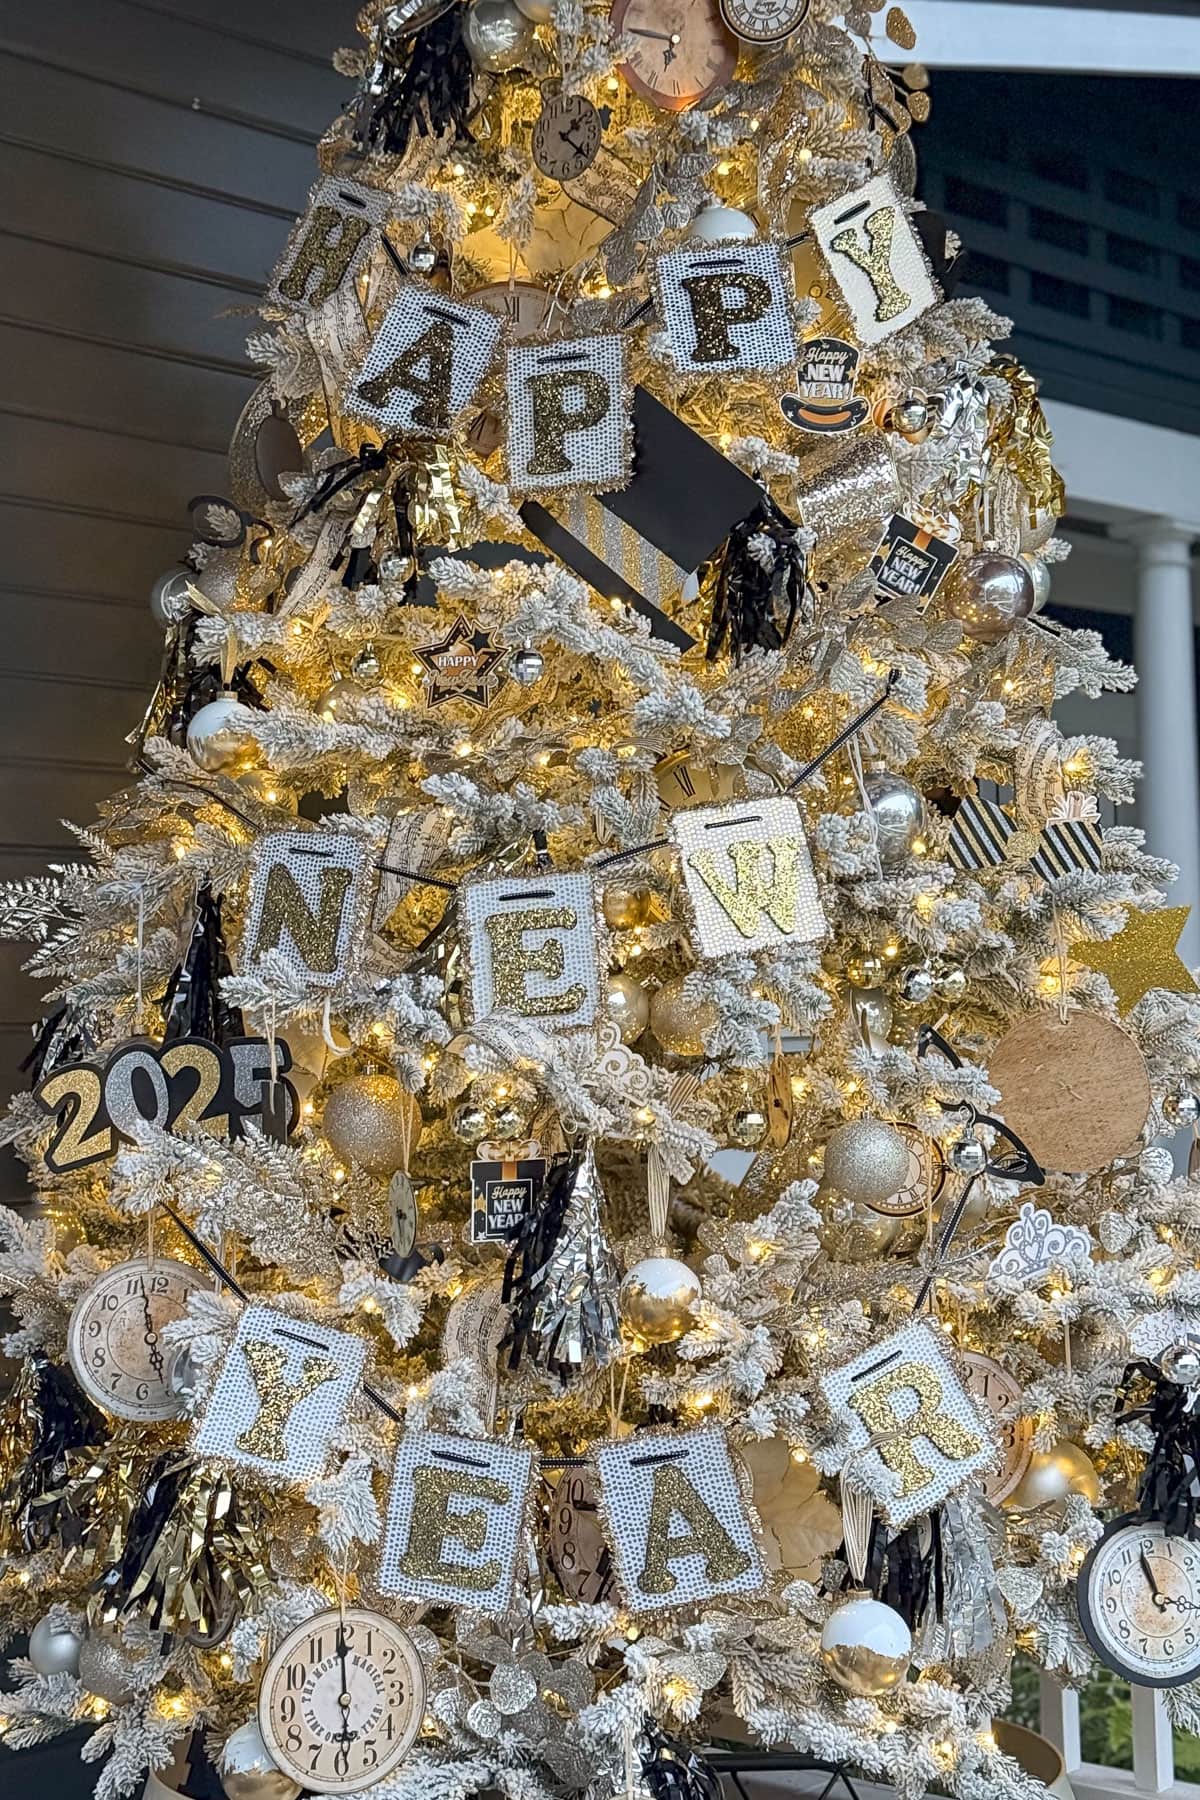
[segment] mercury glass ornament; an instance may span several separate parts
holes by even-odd
[[[374,644],[367,644],[355,657],[351,664],[351,672],[354,677],[367,681],[373,681],[380,674],[381,662]]]
[[[628,930],[650,923],[656,914],[655,897],[647,892],[634,890],[617,885],[605,887],[603,898],[603,910],[606,923],[614,929]]]
[[[986,1148],[972,1135],[966,1134],[951,1142],[947,1152],[947,1162],[953,1171],[965,1177],[976,1177],[984,1171],[987,1161]]]
[[[954,572],[948,607],[949,615],[959,621],[967,637],[987,645],[999,643],[1034,609],[1035,597],[1034,581],[1028,565],[1018,557],[1007,556],[993,551],[984,551],[963,559]]]
[[[430,275],[436,267],[438,257],[437,248],[427,233],[407,252],[406,262],[410,271],[422,275]]]
[[[935,981],[932,971],[925,965],[914,965],[902,971],[899,978],[899,987],[901,996],[905,1003],[912,1005],[925,1005],[933,998],[935,990]]]
[[[534,27],[512,0],[471,0],[463,15],[462,36],[474,67],[485,72],[498,73],[513,69],[525,58],[534,40]]]
[[[354,679],[338,676],[327,688],[316,702],[315,710],[322,719],[329,722],[343,720],[349,710],[365,697],[366,690]]]
[[[732,1147],[748,1150],[756,1149],[766,1136],[769,1121],[766,1114],[759,1105],[751,1103],[739,1107],[732,1115],[727,1126],[727,1139]]]
[[[1032,579],[1034,590],[1034,599],[1033,612],[1040,612],[1049,600],[1052,586],[1052,579],[1049,565],[1040,557],[1024,557]]]
[[[682,1336],[696,1324],[690,1309],[702,1292],[701,1280],[685,1263],[671,1256],[650,1256],[640,1260],[631,1267],[619,1287],[618,1302],[622,1324],[629,1333],[649,1345],[673,1342]]]
[[[909,1151],[907,1141],[892,1125],[880,1120],[865,1118],[847,1122],[836,1129],[829,1139],[825,1150],[823,1182],[846,1199],[867,1205],[888,1200],[906,1184],[909,1172]]]
[[[750,216],[740,210],[713,203],[700,209],[691,221],[690,236],[693,241],[718,242],[724,240],[755,238],[758,234],[758,226]]]
[[[451,1130],[462,1141],[473,1144],[477,1143],[490,1133],[489,1114],[483,1109],[467,1102],[455,1108],[450,1120]]]
[[[30,1634],[27,1655],[37,1673],[47,1676],[62,1673],[76,1676],[79,1670],[79,1660],[82,1637],[69,1627],[54,1627],[47,1616],[43,1616],[34,1626]]]
[[[864,1594],[854,1595],[838,1604],[825,1622],[820,1639],[821,1659],[831,1678],[845,1691],[857,1697],[879,1697],[897,1688],[905,1679],[912,1657],[912,1637],[908,1626],[897,1610]]]
[[[508,664],[509,671],[515,681],[522,686],[531,686],[539,680],[544,670],[544,656],[540,650],[530,645],[526,645],[513,653]]]
[[[156,623],[165,630],[181,622],[191,608],[187,590],[191,577],[189,571],[182,569],[172,569],[159,576],[152,586],[150,594],[150,611]]]
[[[1091,1460],[1081,1448],[1068,1440],[1060,1439],[1047,1452],[1034,1452],[1022,1479],[1003,1502],[1004,1507],[1015,1510],[1029,1510],[1043,1506],[1058,1505],[1072,1492],[1079,1493],[1093,1506],[1098,1503],[1101,1490],[1099,1478]]]
[[[627,1044],[635,1042],[645,1029],[650,1019],[650,1000],[638,982],[629,974],[622,972],[607,977],[605,1009],[608,1016],[618,1027],[622,1041]]]
[[[1200,1383],[1200,1345],[1195,1341],[1185,1341],[1165,1348],[1158,1358],[1159,1368],[1166,1379],[1177,1385],[1190,1388]]]
[[[337,1155],[351,1161],[374,1176],[389,1177],[406,1164],[408,1153],[419,1130],[419,1113],[414,1123],[415,1098],[394,1077],[384,1074],[357,1074],[342,1081],[327,1095],[321,1127],[326,1140]]]
[[[880,770],[867,773],[863,782],[875,827],[880,860],[885,870],[896,868],[911,855],[915,842],[920,838],[924,822],[924,806],[921,794],[911,782],[890,772]]]
[[[212,773],[230,773],[242,765],[250,765],[259,760],[261,752],[248,727],[255,714],[230,694],[222,694],[198,709],[188,723],[186,737],[188,753],[202,770]]]
[[[272,1762],[256,1719],[251,1719],[235,1730],[227,1740],[221,1760],[220,1779],[229,1800],[293,1800],[302,1792],[302,1788]]]
[[[682,993],[684,977],[677,977],[665,983],[652,997],[650,1003],[650,1027],[662,1048],[671,1053],[688,1056],[700,1056],[703,1052],[705,1034],[717,1024],[718,1011],[712,1002],[687,1000]]]

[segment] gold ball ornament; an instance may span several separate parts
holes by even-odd
[[[886,1201],[904,1185],[909,1173],[909,1152],[905,1137],[893,1126],[881,1120],[863,1118],[846,1122],[834,1131],[827,1143],[824,1161],[823,1184],[847,1199],[869,1206],[874,1202]]]
[[[769,1123],[768,1116],[760,1105],[749,1103],[738,1108],[727,1122],[726,1133],[729,1145],[736,1148],[747,1150],[756,1149],[766,1137]]]
[[[718,1019],[717,1008],[710,1002],[689,1000],[682,995],[684,979],[681,975],[667,982],[652,996],[650,1003],[650,1027],[662,1048],[670,1053],[696,1057],[703,1053],[705,1034],[714,1027]]]
[[[606,990],[606,1013],[617,1026],[623,1043],[632,1044],[642,1034],[650,1020],[650,1000],[640,985],[629,974],[623,972],[608,976]]]
[[[342,721],[366,695],[367,689],[359,682],[347,677],[337,677],[326,689],[316,702],[315,709],[319,716],[327,722]]]
[[[272,1762],[256,1719],[251,1719],[234,1731],[226,1742],[221,1762],[220,1779],[228,1800],[294,1800],[302,1791],[301,1786]]]
[[[360,1074],[347,1078],[331,1091],[325,1103],[321,1130],[333,1151],[375,1176],[389,1176],[406,1165],[409,1152],[420,1130],[420,1117],[415,1098],[394,1078],[384,1074]]]
[[[617,885],[605,887],[603,898],[603,912],[606,923],[614,930],[628,930],[649,924],[658,916],[659,910],[656,896],[651,893]]]
[[[490,1117],[490,1131],[492,1136],[502,1142],[510,1142],[525,1136],[529,1126],[529,1115],[524,1109],[511,1102],[499,1107]]]
[[[909,1235],[910,1220],[877,1212],[863,1203],[847,1200],[825,1184],[821,1184],[813,1202],[824,1217],[818,1232],[819,1241],[831,1261],[861,1265],[884,1256],[899,1248]]]
[[[230,694],[222,694],[197,710],[188,723],[186,737],[188,753],[201,769],[210,773],[229,773],[252,765],[260,759],[261,751],[249,728],[255,714]]]
[[[1077,1444],[1062,1438],[1046,1452],[1034,1452],[1024,1475],[1003,1503],[1006,1508],[1021,1511],[1061,1504],[1071,1492],[1081,1494],[1092,1507],[1100,1501],[1101,1485],[1096,1469],[1089,1456]]]
[[[844,1691],[858,1697],[879,1697],[897,1688],[905,1679],[912,1657],[912,1639],[910,1630],[898,1611],[864,1594],[851,1596],[836,1607],[821,1630],[821,1660],[830,1676]]]
[[[629,1335],[648,1345],[674,1342],[694,1327],[691,1305],[701,1296],[702,1285],[698,1276],[682,1261],[670,1256],[650,1256],[640,1260],[631,1267],[621,1283],[618,1296],[621,1321]]]
[[[986,645],[1000,643],[1034,608],[1036,595],[1033,577],[1027,564],[1019,558],[988,551],[984,551],[964,559],[955,570],[948,605],[949,615],[961,623],[965,636]]]
[[[468,1143],[477,1143],[490,1133],[491,1125],[488,1113],[483,1109],[465,1102],[456,1108],[451,1116],[450,1123],[451,1131],[462,1141]]]

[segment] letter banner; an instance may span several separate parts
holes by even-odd
[[[510,1604],[518,1560],[526,1533],[528,1497],[536,1463],[533,1449],[489,1440],[465,1438],[438,1432],[414,1431],[401,1437],[394,1468],[379,1578],[382,1592],[459,1606],[491,1616],[503,1614]]]
[[[461,938],[468,952],[470,1013],[476,1019],[498,1010],[509,1011],[552,1028],[567,1029],[590,1027],[598,1016],[601,999],[596,888],[591,874],[578,872],[541,874],[463,884],[458,899]]]
[[[827,930],[798,803],[786,797],[749,800],[730,805],[681,809],[672,814],[668,831],[679,852],[692,919],[691,934],[697,953],[709,959],[759,950],[788,941],[813,942],[823,939]]]

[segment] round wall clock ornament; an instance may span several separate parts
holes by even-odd
[[[84,1293],[75,1306],[68,1329],[68,1355],[74,1373],[84,1391],[108,1413],[134,1421],[160,1421],[179,1416],[181,1398],[168,1382],[168,1358],[159,1338],[164,1325],[185,1315],[190,1294],[208,1285],[202,1273],[189,1265],[162,1258],[137,1258],[111,1268]]]
[[[470,304],[482,307],[500,317],[513,341],[521,341],[534,335],[546,322],[554,303],[554,296],[545,288],[526,280],[506,280],[487,284],[473,291],[469,297]]]
[[[617,1572],[602,1528],[595,1477],[586,1469],[565,1469],[561,1475],[548,1502],[547,1557],[559,1585],[569,1600],[590,1605],[601,1604],[612,1596]]]
[[[422,1663],[410,1635],[390,1618],[360,1606],[321,1612],[294,1629],[281,1644],[266,1669],[259,1694],[258,1717],[262,1737],[275,1764],[308,1792],[351,1794],[383,1781],[404,1759],[423,1723],[426,1687]]]
[[[618,72],[637,95],[662,111],[682,112],[698,104],[733,77],[737,59],[737,44],[723,22],[715,0],[646,0],[613,0],[610,17],[614,28],[635,41],[627,60],[618,65]]]
[[[964,1385],[984,1415],[990,1419],[1001,1450],[1000,1459],[980,1476],[986,1497],[994,1505],[999,1505],[1018,1485],[1029,1466],[1033,1447],[1033,1420],[1026,1416],[1010,1416],[1002,1422],[999,1415],[1020,1400],[1022,1391],[1018,1382],[994,1359],[978,1352],[962,1351],[960,1360],[964,1366]]]
[[[1077,1582],[1077,1602],[1082,1629],[1096,1655],[1121,1678],[1140,1687],[1179,1687],[1200,1677],[1200,1543],[1183,1536],[1168,1535],[1161,1523],[1123,1517],[1112,1522],[1084,1560]]]
[[[720,13],[727,27],[742,41],[754,45],[763,45],[781,42],[805,20],[810,8],[810,0],[720,0]]]
[[[578,179],[593,163],[599,151],[602,131],[600,115],[594,104],[583,95],[544,92],[541,112],[532,133],[532,151],[534,162],[542,174],[558,182]]]

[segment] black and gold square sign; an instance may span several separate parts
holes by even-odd
[[[545,1180],[546,1159],[539,1157],[506,1161],[474,1160],[470,1166],[472,1198],[471,1242],[511,1240],[535,1206]]]

